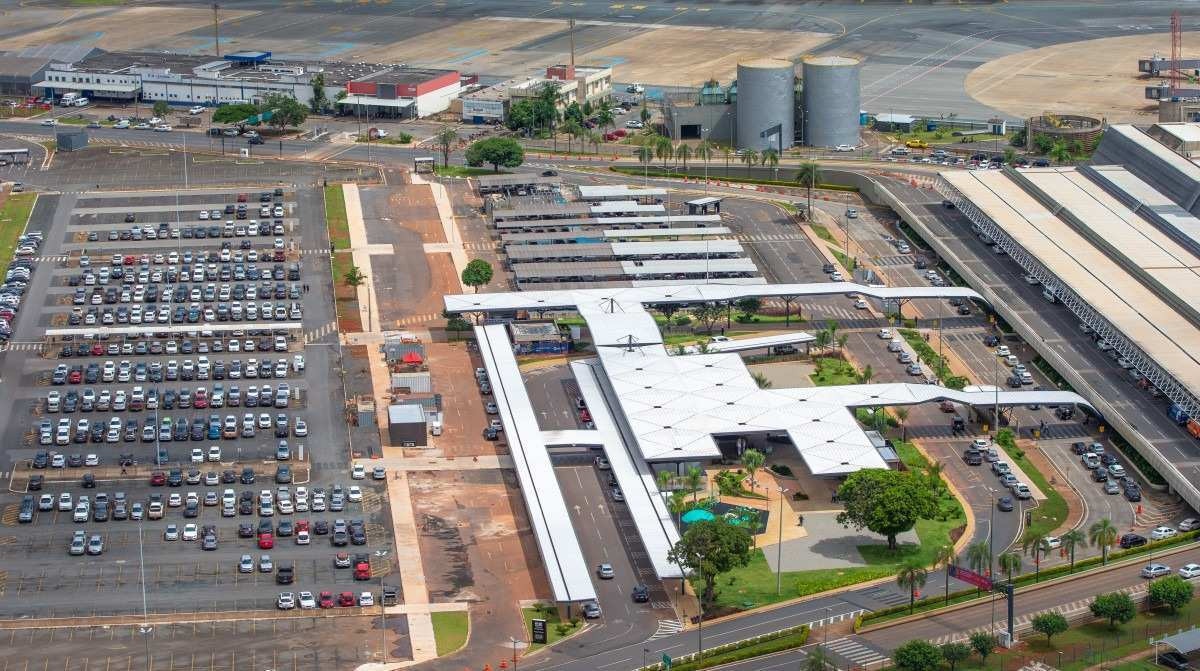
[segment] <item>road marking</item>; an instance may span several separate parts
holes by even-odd
[[[683,624],[677,620],[659,620],[657,626],[655,633],[649,637],[648,641],[652,641],[658,639],[670,636],[683,630]]]

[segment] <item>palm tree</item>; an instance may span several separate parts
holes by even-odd
[[[1039,532],[1027,532],[1022,539],[1022,551],[1028,555],[1032,555],[1035,560],[1035,583],[1040,579],[1040,560],[1048,549],[1047,535]]]
[[[656,482],[660,492],[666,492],[670,485],[674,475],[669,471],[664,469],[657,472],[656,475]]]
[[[656,136],[653,140],[654,150],[657,157],[663,160],[663,169],[666,173],[668,166],[667,161],[671,159],[674,155],[674,148],[669,138],[662,136]]]
[[[928,573],[926,569],[920,565],[909,563],[901,567],[896,577],[896,582],[900,587],[909,591],[910,599],[910,614],[914,608],[916,592],[926,584]]]
[[[758,159],[758,152],[753,149],[745,149],[742,153],[740,159],[747,167],[747,175],[749,178],[751,167],[757,163]]]
[[[648,167],[654,158],[654,149],[648,145],[642,144],[637,147],[634,151],[634,154],[643,165],[644,169],[644,179],[647,178]]]
[[[707,181],[708,169],[708,163],[713,156],[715,147],[709,140],[703,140],[696,146],[695,155],[703,160],[705,165],[705,177]]]
[[[722,147],[722,153],[724,158],[725,164],[725,174],[727,178],[729,175],[730,162],[733,155],[733,151],[728,147]]]
[[[752,448],[744,451],[741,457],[741,463],[747,470],[751,479],[751,492],[754,491],[756,484],[756,476],[757,470],[763,466],[766,459],[764,453]]]
[[[940,461],[931,462],[926,471],[926,476],[932,493],[936,496],[942,491],[944,484],[942,474],[944,468]]]
[[[831,338],[831,334],[827,329],[822,329],[817,331],[814,337],[814,343],[817,347],[822,349],[827,348],[830,344]]]
[[[1070,162],[1072,158],[1070,150],[1065,142],[1059,141],[1053,144],[1048,153],[1052,159],[1060,163],[1066,163]]]
[[[938,548],[934,559],[934,567],[941,566],[944,572],[945,582],[945,600],[948,604],[949,596],[949,581],[950,573],[949,568],[955,562],[955,557],[952,546],[945,545]]]
[[[1075,560],[1075,552],[1077,547],[1087,547],[1087,539],[1084,533],[1075,527],[1063,534],[1060,538],[1064,547],[1069,554],[1070,562],[1070,571],[1073,572]]]
[[[686,174],[687,170],[687,163],[693,153],[691,147],[685,143],[682,143],[674,149],[675,158],[682,163],[683,172]]]
[[[685,474],[684,479],[688,489],[692,492],[693,498],[695,504],[698,491],[700,490],[705,479],[704,471],[695,466],[690,466]]]
[[[684,492],[675,490],[668,499],[667,504],[669,513],[676,518],[677,524],[681,524],[681,516],[687,508],[687,505]]]
[[[829,655],[822,646],[817,646],[808,650],[805,658],[801,665],[800,671],[827,671],[833,664]]]
[[[578,138],[583,131],[583,127],[574,119],[571,119],[563,124],[563,130],[568,136],[568,153],[572,153],[572,141]]]
[[[1021,555],[1015,552],[1006,552],[997,557],[997,564],[999,569],[1005,571],[1008,582],[1012,583],[1012,576],[1014,572],[1020,572],[1022,565]]]
[[[773,170],[779,165],[779,151],[773,148],[768,148],[762,152],[761,159],[761,164]]]
[[[902,429],[902,442],[906,440],[906,433],[907,429],[905,421],[908,417],[910,412],[908,408],[902,407],[896,407],[891,411],[896,418]]]
[[[844,334],[837,337],[837,341],[836,339],[837,345],[839,350],[845,347],[847,343],[849,338],[849,334]]]
[[[752,373],[752,377],[759,389],[766,389],[771,388],[773,383],[762,372],[756,371]]]
[[[807,188],[807,211],[806,215],[809,220],[812,220],[812,191],[817,183],[821,183],[823,179],[822,173],[818,163],[811,161],[800,163],[796,178],[797,183]]]
[[[1119,534],[1117,527],[1107,518],[1102,518],[1094,523],[1089,529],[1088,534],[1088,538],[1091,544],[1101,547],[1102,553],[1102,564],[1106,564],[1107,559],[1108,549],[1116,540]]]
[[[603,130],[612,127],[615,123],[615,118],[611,110],[605,107],[598,112],[595,117],[597,125]]]
[[[603,142],[603,137],[602,133],[595,131],[590,131],[588,134],[588,139],[593,143],[594,153],[599,154],[599,144]]]
[[[986,541],[980,541],[967,546],[965,558],[968,565],[971,570],[980,575],[989,576],[991,567],[991,551],[990,544]]]
[[[874,375],[873,369],[869,364],[865,368],[856,375],[859,384],[868,384]]]

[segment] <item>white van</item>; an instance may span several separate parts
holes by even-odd
[[[431,435],[436,436],[442,435],[443,431],[442,413],[436,413],[430,421],[429,423]]]
[[[66,93],[60,98],[59,103],[62,106],[67,106],[72,105],[74,101],[80,97],[78,93],[70,92],[72,93]]]
[[[88,98],[84,97],[81,97],[70,103],[74,106],[78,107],[82,107],[87,106],[90,102]]]

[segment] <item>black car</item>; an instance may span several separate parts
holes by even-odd
[[[318,520],[313,524],[312,529],[313,534],[320,535],[328,535],[330,528],[328,521],[324,520]]]
[[[1140,488],[1136,486],[1125,487],[1124,491],[1124,495],[1127,500],[1131,502],[1140,502],[1142,498]]]
[[[124,218],[125,223],[131,223],[135,222],[136,219],[134,214],[132,213],[127,213]]]
[[[85,473],[82,478],[82,484],[81,482],[83,488],[96,488],[96,483],[95,476],[90,473]]]
[[[264,140],[259,136],[253,136],[247,139],[247,143],[251,145],[259,145],[264,144]]]
[[[292,473],[290,467],[285,465],[281,465],[276,467],[275,480],[276,484],[287,484],[292,482]]]
[[[253,538],[255,534],[254,527],[251,523],[241,523],[238,527],[238,538]]]
[[[167,479],[167,485],[171,487],[181,487],[183,483],[183,475],[181,469],[171,469],[168,474]]]
[[[48,453],[44,451],[38,451],[35,455],[32,461],[32,467],[36,469],[44,469],[48,467],[50,458]]]
[[[224,484],[230,484],[235,483],[237,479],[236,475],[233,470],[227,469],[222,471],[221,478],[221,482]]]
[[[985,337],[984,342],[985,346],[992,347],[999,346],[1000,340],[997,336],[993,335],[989,335]]]
[[[1087,443],[1081,442],[1073,442],[1072,445],[1072,450],[1075,455],[1082,455],[1088,452],[1089,448]]]
[[[1123,549],[1127,549],[1146,545],[1148,541],[1145,537],[1134,533],[1129,533],[1122,536],[1119,541],[1119,546]]]
[[[982,464],[982,454],[979,450],[971,448],[964,451],[963,456],[964,462],[968,465],[977,466]]]
[[[294,566],[289,565],[289,566],[279,566],[276,573],[276,583],[282,585],[292,584],[294,577]]]
[[[1000,511],[1007,512],[1014,510],[1014,504],[1012,498],[1007,496],[997,499],[997,507]]]
[[[249,467],[244,467],[241,473],[240,479],[243,484],[255,484],[255,474],[253,469]]]
[[[279,522],[276,533],[279,537],[292,536],[294,528],[292,522],[284,520]]]
[[[633,587],[631,594],[632,600],[637,603],[645,603],[650,601],[649,589],[644,585],[638,584]]]
[[[1156,657],[1157,663],[1177,671],[1188,671],[1192,668],[1185,656],[1176,651],[1167,651],[1158,654]]]

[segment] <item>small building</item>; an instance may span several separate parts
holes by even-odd
[[[473,87],[471,91],[460,95],[462,122],[467,123],[481,124],[488,123],[502,123],[507,117],[510,99],[506,82],[494,85]]]
[[[450,101],[457,98],[461,90],[460,75],[457,71],[406,67],[392,67],[346,82],[345,89],[348,95],[338,102],[345,109],[366,111],[372,116],[395,118],[410,118],[425,117],[444,111],[450,107]]]
[[[423,447],[427,445],[426,413],[420,404],[401,403],[389,405],[388,410],[389,425],[388,430],[389,442],[391,446],[410,447]]]
[[[401,335],[388,335],[381,347],[386,362],[390,365],[395,365],[401,363],[412,363],[411,354],[416,356],[415,363],[422,363],[425,357],[425,352],[423,344],[409,336]]]
[[[709,82],[697,92],[682,94],[668,94],[663,101],[663,119],[668,137],[677,140],[699,139],[732,144],[735,138],[736,129],[735,124],[736,110],[733,101],[737,93],[733,88],[723,89],[715,82]]]
[[[392,373],[390,377],[391,394],[429,394],[432,390],[432,383],[431,374],[427,371],[418,371],[416,372],[406,372]]]
[[[715,213],[719,214],[721,210],[722,197],[709,196],[687,201],[688,215],[697,215],[708,214],[711,208]]]
[[[613,72],[611,67],[559,64],[546,68],[546,76],[547,80],[572,81],[576,83],[576,101],[582,105],[586,102],[597,103],[607,102],[612,96],[612,76]]]
[[[875,115],[875,129],[879,131],[892,132],[911,132],[916,121],[916,117],[910,115],[886,113]]]
[[[899,456],[891,442],[884,437],[879,431],[868,430],[863,432],[889,468],[894,470],[898,469],[901,463]]]
[[[86,131],[82,129],[63,130],[56,132],[56,139],[57,151],[68,152],[82,150],[88,146],[88,135]]]
[[[553,322],[510,322],[508,325],[511,339],[514,344],[514,351],[521,354],[540,353],[563,353],[571,350],[571,343]]]
[[[513,174],[480,175],[475,181],[481,197],[491,194],[501,194],[506,196],[525,195],[539,190],[557,188],[561,183],[561,178],[557,176],[548,176],[535,173],[517,173]]]

